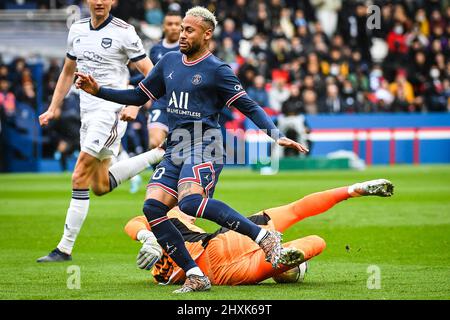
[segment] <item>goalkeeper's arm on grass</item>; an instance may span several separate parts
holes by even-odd
[[[137,259],[137,264],[140,269],[150,270],[154,265],[162,256],[162,249],[160,245],[159,245],[155,236],[150,230],[147,220],[144,216],[137,216],[129,221],[125,227],[125,232],[134,240],[139,241],[143,244],[138,254]]]

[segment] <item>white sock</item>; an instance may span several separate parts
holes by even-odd
[[[267,230],[262,228],[257,237],[255,240],[255,241],[258,245],[260,242],[264,237],[267,233]]]
[[[128,153],[123,149],[121,149],[118,155],[111,158],[111,161],[110,166],[112,166],[120,161],[122,161],[130,158]]]
[[[74,189],[72,192],[72,197],[69,208],[67,212],[66,218],[65,222],[64,233],[57,247],[61,251],[68,254],[71,254],[73,248],[78,234],[79,234],[80,230],[87,215],[89,207],[89,189]]]
[[[151,165],[159,162],[162,158],[165,152],[165,151],[159,148],[156,148],[131,158],[124,160],[120,161],[113,165],[109,168],[110,180],[111,180],[111,174],[115,181],[110,181],[111,183],[111,190],[127,180],[141,172]]]
[[[186,272],[186,276],[195,275],[200,276],[204,276],[204,274],[199,267],[195,267],[193,268],[192,268]]]

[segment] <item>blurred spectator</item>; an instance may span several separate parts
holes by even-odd
[[[293,23],[292,22],[292,12],[290,8],[284,8],[281,10],[280,19],[280,26],[282,30],[284,35],[289,39],[292,39],[295,33],[295,28]]]
[[[323,68],[322,68],[324,75],[330,75],[334,77],[338,77],[341,81],[347,77],[349,72],[349,66],[347,61],[343,58],[341,50],[337,47],[333,47],[331,50],[329,59],[323,63]]]
[[[346,112],[351,112],[353,113],[361,111],[361,108],[358,99],[356,90],[355,90],[351,81],[346,79],[343,83],[341,92],[341,96],[345,107]]]
[[[264,2],[260,2],[258,3],[257,12],[257,17],[255,25],[258,33],[266,34],[270,34],[271,32],[271,22],[268,13],[267,7],[265,3]]]
[[[254,85],[248,88],[247,92],[250,98],[257,102],[260,106],[265,107],[270,107],[269,98],[268,92],[267,91],[265,87],[266,85],[265,79],[263,76],[259,75],[255,77],[254,81]]]
[[[145,12],[145,19],[148,24],[153,25],[158,25],[158,26],[162,24],[164,18],[164,14],[162,10],[161,11],[160,2],[157,0],[145,0],[144,6]]]
[[[288,89],[286,87],[286,81],[284,78],[280,77],[273,80],[271,89],[269,91],[269,100],[270,106],[274,111],[279,112],[281,111],[282,104],[288,99],[290,94]]]
[[[146,114],[143,107],[139,112],[136,119],[128,124],[126,134],[125,136],[127,143],[126,142],[127,147],[126,149],[130,156],[133,156],[141,153],[147,150],[147,146],[149,145],[148,138],[148,134]]]
[[[326,94],[325,98],[324,98],[320,104],[320,105],[319,109],[321,113],[342,113],[347,111],[346,108],[345,104],[340,95],[338,86],[333,83],[331,83],[327,85]]]
[[[303,108],[303,105],[300,93],[300,87],[297,85],[292,85],[290,89],[290,95],[288,99],[282,104],[281,114],[285,116],[285,117],[296,116],[300,114],[305,112]]]
[[[29,68],[25,68],[22,73],[22,80],[20,86],[18,83],[15,94],[18,101],[23,102],[36,109],[37,105],[35,88],[34,83],[32,79],[31,72]]]
[[[221,38],[222,42],[225,38],[230,38],[232,42],[234,51],[238,51],[239,46],[239,42],[242,38],[242,34],[237,30],[236,31],[236,26],[235,21],[230,18],[226,18],[223,25],[223,30],[221,34]]]
[[[299,142],[306,146],[310,149],[310,143],[308,139],[309,128],[308,128],[304,114],[303,106],[300,94],[299,86],[293,85],[290,89],[290,98],[283,103],[282,112],[278,117],[278,128],[289,138]],[[286,156],[297,156],[300,154],[297,152],[288,152],[285,149],[284,154]],[[280,153],[284,152],[280,150],[276,151]]]
[[[29,81],[27,81],[21,86],[17,92],[17,100],[19,101],[27,104],[35,109],[36,109],[37,106],[36,101],[36,93],[35,91],[33,82]]]
[[[73,153],[79,150],[80,132],[79,134],[80,128],[79,93],[73,86],[69,93],[65,98],[61,109],[58,109],[58,113],[56,115],[56,119],[50,123],[48,130],[50,138],[51,144],[54,144],[54,158],[60,161],[61,169],[64,171],[68,170],[68,158],[73,155]]]
[[[342,0],[311,0],[311,4],[315,6],[317,18],[320,22],[324,29],[325,34],[329,37],[333,35],[337,27],[338,17],[338,12],[341,8],[342,4]]]
[[[408,47],[406,41],[406,36],[404,32],[404,26],[399,22],[397,22],[389,33],[387,37],[387,41],[390,53],[394,55],[394,54],[398,54],[402,56],[406,55],[408,51]]]
[[[44,96],[45,102],[50,102],[54,91],[56,87],[56,85],[59,75],[61,71],[60,62],[58,59],[51,59],[50,62],[49,67],[47,71],[44,76]]]
[[[271,52],[272,52],[270,61],[269,66],[271,69],[275,69],[283,67],[283,65],[289,62],[291,58],[290,46],[289,45],[288,41],[284,38],[276,38],[278,39],[274,39],[271,43]]]
[[[425,37],[428,37],[430,32],[430,25],[428,19],[426,15],[426,12],[424,8],[419,8],[416,13],[415,16],[415,22],[417,23],[418,27],[419,34],[421,34]]]
[[[5,118],[9,118],[14,116],[16,107],[16,98],[14,94],[11,90],[10,80],[9,82],[8,79],[3,77],[4,78],[0,78],[0,112],[2,112],[5,116]]]
[[[315,91],[308,89],[303,91],[302,97],[303,103],[303,109],[305,110],[306,114],[310,114],[313,115],[318,113],[319,109],[319,108],[317,100],[317,95]]]
[[[23,72],[26,67],[26,62],[24,58],[20,57],[17,57],[13,62],[11,66],[9,74],[9,78],[11,82],[11,84],[14,89],[20,86],[22,82]]]
[[[385,79],[381,79],[379,87],[376,89],[375,93],[376,103],[376,107],[375,111],[382,112],[389,112],[391,109],[391,105],[394,100],[394,96],[390,90],[389,89],[389,84]]]
[[[444,81],[439,68],[435,65],[433,65],[430,70],[429,75],[429,80],[427,88],[425,92],[427,105],[429,111],[433,111],[437,112],[448,111],[447,107],[448,103],[448,76]],[[447,88],[444,87],[445,83],[447,84]]]
[[[347,10],[343,11],[339,20],[340,25],[339,27],[340,33],[344,38],[345,43],[349,45],[353,49],[358,49],[361,53],[363,60],[367,62],[371,61],[370,49],[371,45],[371,38],[368,33],[367,24],[367,6],[362,2],[357,2],[355,7],[351,3],[347,6]]]
[[[240,68],[238,72],[238,76],[242,85],[243,85],[244,89],[248,89],[249,87],[253,85],[255,77],[257,72],[256,67],[251,64],[247,62],[243,64]]]
[[[389,91],[394,95],[394,100],[392,106],[393,111],[408,111],[415,98],[412,84],[408,81],[406,75],[406,70],[400,69],[397,73],[396,77],[394,82],[389,85]]]
[[[3,64],[0,64],[0,78],[8,78],[9,73],[7,65]]]
[[[222,41],[222,45],[218,48],[217,56],[225,62],[231,65],[235,64],[236,62],[236,58],[237,56],[234,50],[233,43],[232,39],[229,37],[225,37]]]

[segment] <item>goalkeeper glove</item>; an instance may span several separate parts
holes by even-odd
[[[137,256],[137,266],[141,269],[150,270],[154,265],[162,256],[162,249],[153,233],[150,231],[146,230],[140,234],[138,238],[143,244]]]

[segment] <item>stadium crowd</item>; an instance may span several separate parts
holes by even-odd
[[[217,14],[219,23],[211,49],[216,55],[232,66],[250,96],[274,116],[282,115],[287,118],[322,113],[397,112],[450,112],[450,61],[449,56],[450,26],[450,8],[447,0],[342,1],[338,0],[231,0],[225,1],[117,0],[112,14],[135,25],[143,40],[150,46],[159,39],[148,39],[148,27],[159,28],[165,12],[177,10],[183,12],[193,5],[204,5]],[[0,58],[0,112],[3,122],[14,116],[16,101],[36,106],[36,81],[43,81],[43,105],[49,104],[63,60],[50,60],[43,79],[33,79],[26,59],[19,57],[9,64],[4,64]],[[144,112],[135,123],[129,126],[129,140],[137,154],[146,147]],[[63,7],[72,4],[79,5],[87,13],[86,5],[80,0],[37,0],[25,2],[35,4],[37,8]],[[59,137],[50,149],[60,151],[61,134],[56,124],[45,133],[50,136],[55,135]],[[241,126],[244,117],[234,110],[234,120],[230,120],[231,126]],[[76,92],[72,92],[73,96],[68,98],[68,110],[76,111]],[[19,1],[8,0],[2,3],[3,9],[8,9],[8,3],[18,5]],[[368,10],[370,5],[378,6],[379,11]],[[379,18],[379,24],[372,24]]]

